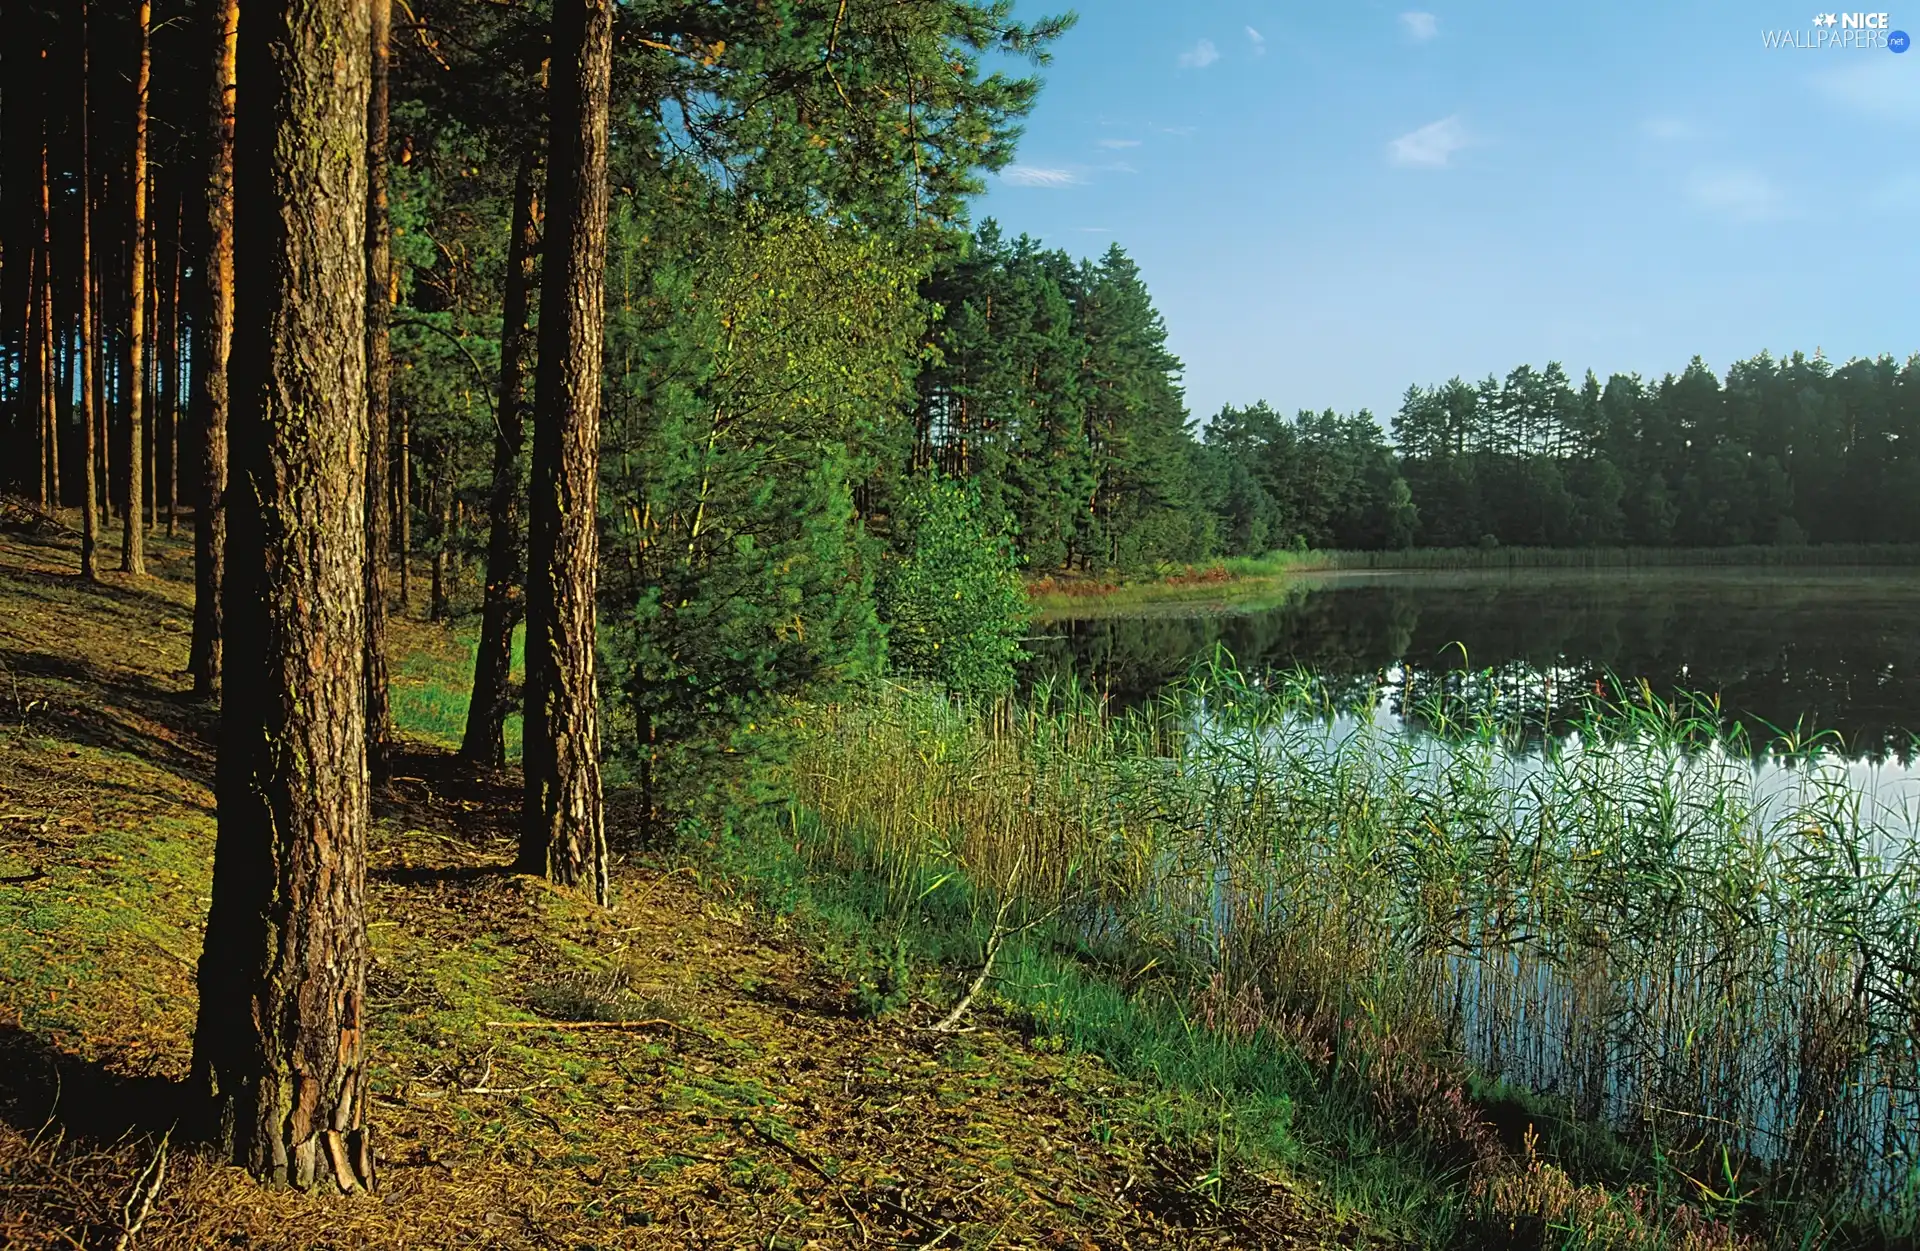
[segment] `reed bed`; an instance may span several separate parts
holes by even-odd
[[[1710,703],[1662,703],[1643,688],[1593,699],[1573,735],[1545,744],[1457,696],[1434,696],[1420,717],[1445,733],[1411,736],[1333,712],[1323,687],[1305,675],[1258,685],[1217,661],[1149,708],[1116,715],[1068,684],[982,710],[902,688],[861,704],[808,709],[793,778],[815,864],[869,869],[916,893],[955,877],[972,884],[986,916],[1011,891],[1027,914],[1058,915],[1072,939],[1139,977],[1154,969],[1184,985],[1197,1016],[1220,1030],[1281,1038],[1307,1058],[1371,1084],[1383,1114],[1480,1151],[1489,1132],[1452,1084],[1427,1080],[1436,1057],[1457,1061],[1485,1079],[1549,1096],[1578,1116],[1621,1132],[1667,1163],[1691,1200],[1728,1213],[1748,1201],[1910,1215],[1920,1172],[1920,855],[1914,816],[1857,791],[1817,751],[1801,750],[1791,772],[1756,770],[1750,745],[1723,730]]]

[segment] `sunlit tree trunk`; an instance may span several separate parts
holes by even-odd
[[[121,570],[138,576],[145,573],[144,546],[143,479],[146,470],[142,434],[143,413],[147,237],[148,144],[148,111],[151,68],[151,0],[138,0],[138,66],[135,83],[134,143],[130,171],[131,242],[128,281],[128,329],[126,339],[125,375],[122,380],[128,423],[126,472],[127,488],[124,519]]]
[[[396,479],[395,500],[398,517],[399,550],[399,606],[403,610],[410,605],[412,537],[412,459],[409,416],[403,408],[399,414],[399,428],[397,442],[398,461]]]
[[[428,620],[435,622],[446,622],[451,616],[448,594],[449,557],[451,540],[450,473],[446,458],[449,453],[448,443],[441,441],[436,449],[435,467],[428,491],[434,529],[434,545],[430,565],[430,596]]]
[[[195,339],[199,418],[199,463],[194,486],[196,599],[190,666],[197,694],[210,695],[219,688],[222,664],[222,594],[225,544],[229,394],[228,367],[233,317],[233,186],[235,66],[239,0],[220,0],[211,7],[211,68],[206,202],[208,238],[201,279],[202,320]]]
[[[164,330],[161,353],[167,454],[165,475],[162,479],[166,533],[171,537],[177,533],[179,422],[182,410],[181,309],[184,196],[171,196],[174,220],[168,257]],[[170,181],[170,186],[179,186],[177,179]]]
[[[390,384],[389,315],[391,260],[388,196],[388,100],[391,0],[370,0],[371,79],[368,116],[367,299],[366,361],[368,398],[365,593],[367,605],[366,686],[367,751],[370,773],[376,781],[384,780],[389,768],[391,728],[386,633],[386,580],[390,549],[387,497]]]
[[[528,144],[521,154],[517,175],[503,310],[499,391],[489,503],[489,533],[486,582],[474,679],[461,755],[477,763],[499,768],[506,763],[505,724],[508,715],[512,633],[522,613],[521,500],[524,433],[523,409],[530,342],[528,316],[538,243],[536,184],[539,157],[536,145]]]
[[[104,477],[96,478],[98,430],[96,422],[96,344],[93,290],[91,231],[92,174],[90,144],[89,98],[90,54],[89,0],[79,0],[81,39],[80,104],[80,209],[81,268],[79,276],[79,345],[83,417],[84,498],[82,512],[81,575],[89,580],[98,577],[98,533],[101,522],[100,495],[105,486]]]
[[[607,155],[613,0],[556,0],[553,21],[549,148],[549,231],[544,263],[531,471],[526,647],[527,675],[523,738],[525,793],[519,867],[562,884],[586,887],[602,904],[608,898],[608,859],[600,775],[595,646],[599,418],[603,346],[605,240],[607,229]]]
[[[38,207],[38,284],[34,291],[34,319],[37,325],[31,362],[36,371],[34,418],[39,432],[40,460],[38,490],[44,507],[58,509],[60,502],[58,439],[55,398],[55,325],[53,315],[53,261],[47,132],[50,126],[43,106],[39,170]]]
[[[363,906],[368,795],[364,735],[366,148],[370,0],[281,0],[251,4],[240,30],[239,75],[247,85],[236,138],[236,316],[232,355],[231,467],[225,595],[226,650],[217,780],[218,824],[212,900],[200,969],[194,1071],[213,1096],[219,1136],[234,1160],[264,1180],[300,1187],[371,1188],[373,1181],[364,1021],[366,942]]]

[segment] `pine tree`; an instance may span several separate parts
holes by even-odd
[[[207,221],[205,252],[200,272],[202,324],[196,339],[196,405],[198,409],[199,458],[195,486],[195,606],[189,664],[196,693],[205,696],[219,690],[222,668],[222,614],[227,506],[229,385],[228,364],[232,338],[234,301],[233,204],[236,69],[239,0],[216,0],[207,10],[206,49],[210,50],[206,122],[205,212]]]
[[[365,245],[369,19],[367,0],[288,4],[260,0],[239,28],[239,74],[248,85],[236,135],[236,296],[228,547],[225,568],[225,679],[216,788],[219,810],[212,902],[200,968],[193,1071],[213,1096],[219,1136],[234,1160],[264,1180],[301,1187],[372,1188],[373,1155],[368,1131],[364,895],[368,787],[364,738]]]
[[[523,746],[525,793],[519,867],[563,884],[583,886],[603,905],[609,898],[609,864],[601,792],[596,640],[600,394],[603,364],[609,98],[613,34],[613,0],[555,0],[548,193],[549,216],[533,426],[526,645],[527,672]]]

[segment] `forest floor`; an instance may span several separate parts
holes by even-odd
[[[374,1198],[323,1198],[265,1190],[202,1146],[165,1137],[182,1115],[214,834],[210,705],[191,699],[184,670],[192,602],[190,543],[157,538],[148,578],[77,579],[77,538],[16,511],[0,521],[0,1247],[48,1247],[1271,1247],[1356,1245],[1366,1234],[1300,1182],[1243,1174],[1226,1194],[1202,1188],[1202,1150],[1151,1132],[1146,1093],[1087,1055],[1045,1053],[986,1009],[966,1034],[928,1032],[931,1011],[867,1020],[801,929],[779,922],[694,864],[630,862],[618,868],[610,912],[507,870],[517,789],[510,774],[474,775],[426,737],[407,740],[369,837],[370,1037],[379,1192]],[[394,625],[396,703],[406,730],[409,685],[464,653],[450,633],[403,615]]]

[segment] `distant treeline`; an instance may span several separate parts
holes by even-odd
[[[1505,377],[1409,388],[1388,432],[1371,413],[1302,412],[1290,419],[1265,403],[1223,409],[1200,427],[1188,419],[1164,326],[1136,269],[1117,248],[1096,266],[1024,238],[1008,242],[989,221],[969,252],[939,269],[926,290],[939,309],[931,361],[920,371],[915,460],[970,479],[1015,528],[1031,570],[1131,568],[1288,548],[1374,551],[1412,548],[1723,548],[1920,542],[1920,356],[1831,363],[1817,354],[1739,361],[1722,380],[1697,357],[1682,372],[1651,381],[1626,373],[1574,383],[1559,364],[1517,367]]]

